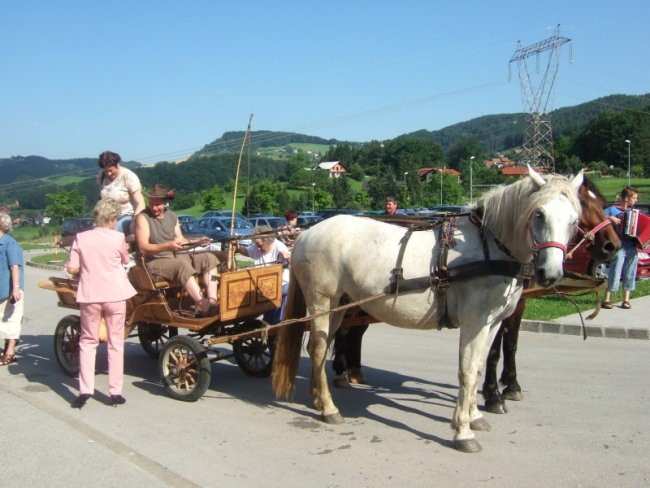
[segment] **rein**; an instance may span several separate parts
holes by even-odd
[[[581,228],[577,229],[584,234],[583,238],[566,254],[566,259],[571,259],[574,252],[586,241],[593,243],[595,239],[595,234],[602,229],[608,225],[613,225],[609,219],[606,219],[600,223],[590,230],[585,232]]]

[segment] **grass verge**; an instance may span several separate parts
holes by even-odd
[[[605,292],[605,287],[599,292],[593,292],[585,294],[577,293],[563,297],[554,295],[545,297],[527,299],[524,319],[530,320],[549,321],[563,316],[575,314],[579,311],[587,315],[593,311],[596,307],[599,299],[603,301]],[[650,295],[650,280],[641,280],[636,282],[636,289],[631,293],[631,298],[633,298]],[[611,298],[613,304],[622,301],[623,290],[617,292],[613,292]]]

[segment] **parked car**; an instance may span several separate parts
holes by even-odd
[[[282,217],[270,216],[259,216],[255,217],[248,218],[254,228],[263,225],[268,225],[273,228],[277,228],[282,226],[286,224],[286,219]]]
[[[199,219],[193,234],[207,236],[214,240],[222,241],[227,240],[231,237],[230,231],[231,221],[231,217],[208,217]],[[239,219],[235,218],[234,223],[233,232],[234,236],[250,236],[254,228],[249,221],[245,219]],[[250,245],[252,242],[252,238],[238,240],[241,245]]]
[[[178,220],[181,225],[181,229],[184,234],[193,232],[198,222],[198,218],[191,215],[185,214],[178,214],[177,216]]]
[[[303,214],[299,214],[297,218],[297,226],[303,229],[309,228],[310,227],[323,220],[323,217],[316,214],[311,214],[313,215],[307,214],[308,215]]]
[[[89,217],[82,217],[78,218],[74,218],[62,221],[61,246],[67,248],[71,246],[77,233],[92,229],[94,226],[94,219]]]
[[[209,210],[204,213],[202,217],[204,218],[209,217],[226,217],[231,218],[233,212],[230,210]],[[244,215],[239,212],[234,212],[235,218],[245,220],[249,220]]]

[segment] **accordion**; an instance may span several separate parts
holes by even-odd
[[[636,209],[627,209],[623,219],[623,235],[628,237],[635,241],[637,248],[643,248],[650,243],[650,217]]]

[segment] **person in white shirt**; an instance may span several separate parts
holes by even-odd
[[[271,325],[280,322],[286,298],[288,292],[290,252],[286,245],[275,237],[275,232],[272,227],[264,225],[256,227],[253,231],[253,235],[259,235],[252,244],[246,247],[237,247],[236,251],[253,259],[256,265],[261,265],[279,263],[283,263],[285,266],[283,271],[282,304],[280,308],[269,311],[264,314],[264,320]]]
[[[122,232],[128,237],[133,234],[134,230],[131,226],[133,217],[145,209],[145,203],[139,178],[135,173],[127,168],[120,166],[121,158],[119,154],[109,151],[105,151],[99,155],[98,164],[101,169],[98,179],[101,198],[112,198],[120,204],[121,210],[115,230]],[[126,239],[131,241],[134,239]]]

